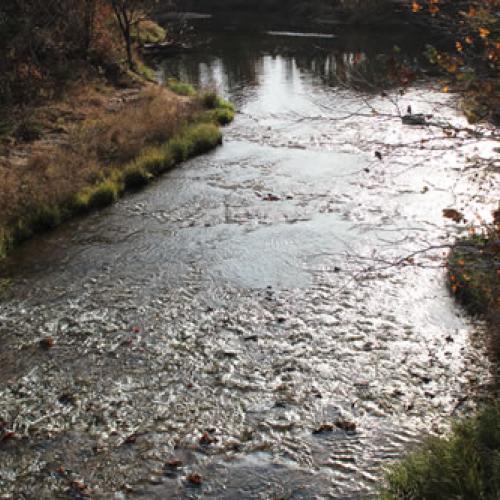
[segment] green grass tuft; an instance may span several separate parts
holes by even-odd
[[[135,69],[138,74],[142,76],[147,80],[154,82],[156,82],[157,79],[155,71],[150,67],[143,63],[139,61],[136,64]]]
[[[390,469],[387,475],[387,485],[380,497],[385,500],[425,499],[430,500],[457,499],[500,499],[500,405],[485,408],[475,417],[464,420],[454,426],[452,434],[447,438],[430,438],[416,451]]]
[[[223,126],[227,125],[233,121],[236,113],[232,110],[227,108],[218,108],[211,110],[207,111],[204,116],[204,119],[209,122],[214,122],[219,124]]]
[[[205,114],[205,119],[208,121],[212,121],[224,126],[232,122],[235,116],[235,108],[233,104],[221,98],[214,91],[208,91],[201,95],[202,104],[209,110]]]
[[[29,225],[32,229],[33,232],[42,232],[40,231],[51,229],[59,225],[62,219],[62,214],[60,208],[56,206],[41,206],[35,213]]]
[[[184,160],[209,151],[222,143],[222,135],[218,124],[227,123],[234,117],[234,106],[217,97],[216,108],[197,115],[195,122],[188,125],[163,145],[144,149],[133,161],[112,170],[97,185],[87,186],[60,205],[54,206],[42,206],[32,210],[32,215],[20,218],[10,227],[0,227],[0,258],[5,257],[11,249],[37,232],[55,227],[67,218],[111,205],[127,190],[138,189]]]
[[[209,91],[206,91],[201,94],[200,99],[202,103],[206,108],[210,109],[214,109],[218,107],[219,105],[219,101],[220,99],[216,91],[211,90],[207,90]]]
[[[102,208],[110,205],[115,202],[118,198],[119,194],[119,189],[116,182],[112,178],[102,182],[96,186],[90,189],[90,192],[88,196],[88,201],[87,205],[90,210],[95,209]]]
[[[187,96],[192,96],[196,95],[196,90],[191,84],[180,82],[174,78],[170,78],[167,82],[168,88],[178,95]]]
[[[153,44],[162,42],[166,39],[167,33],[165,29],[156,23],[150,20],[146,20],[138,23],[132,30],[131,36],[134,40],[138,41],[141,45],[151,43]]]
[[[144,151],[135,161],[135,163],[141,166],[151,177],[149,178],[158,176],[170,169],[175,165],[175,161],[172,155],[167,148],[165,144],[164,146],[157,148],[151,148]]]
[[[207,152],[216,146],[222,144],[222,134],[217,125],[208,123],[200,123],[202,124],[195,125],[189,128],[185,134],[185,137],[188,143],[188,157],[190,157]]]
[[[167,144],[167,148],[175,162],[176,163],[182,162],[188,158],[188,145],[185,139],[181,136],[178,136],[171,139]]]
[[[122,176],[124,188],[128,190],[136,190],[142,187],[148,183],[153,176],[147,171],[140,162],[134,162],[128,165],[123,172],[123,176]]]

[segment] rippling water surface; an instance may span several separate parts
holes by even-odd
[[[403,96],[390,92],[391,101],[369,90],[354,90],[351,85],[360,76],[374,82],[381,67],[378,49],[369,44],[349,50],[333,39],[272,35],[247,36],[232,34],[214,35],[203,49],[164,60],[158,75],[173,74],[198,84],[217,86],[239,109],[235,122],[225,130],[225,144],[214,152],[188,162],[142,192],[127,197],[111,208],[71,223],[24,246],[2,271],[12,282],[0,305],[0,418],[19,438],[0,443],[0,493],[48,499],[62,493],[79,498],[83,481],[97,497],[144,495],[151,498],[367,498],[375,492],[384,466],[427,433],[445,430],[450,416],[468,410],[473,389],[489,378],[479,324],[471,323],[454,304],[445,287],[441,265],[445,247],[418,255],[396,267],[391,263],[425,247],[444,245],[457,233],[456,225],[441,217],[443,207],[464,209],[468,218],[487,212],[495,198],[482,195],[486,180],[466,174],[467,161],[478,152],[476,144],[465,141],[451,148],[438,129],[404,127],[394,111],[412,109],[460,122],[451,97],[418,83]],[[355,422],[357,431],[312,432],[339,419]],[[203,483],[195,487],[186,479],[191,472],[201,474]],[[43,351],[37,342],[50,335],[55,347]]]

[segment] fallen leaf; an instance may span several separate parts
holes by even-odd
[[[41,348],[45,349],[49,349],[53,347],[55,343],[53,337],[50,337],[50,336],[40,340],[39,344]]]
[[[324,423],[320,425],[319,426],[311,432],[314,434],[319,434],[327,432],[333,432],[335,428],[336,427],[332,424],[328,423]]]
[[[356,429],[356,425],[354,422],[346,420],[339,419],[335,421],[335,426],[347,432],[354,432]]]
[[[187,480],[192,484],[198,486],[202,484],[203,481],[202,476],[196,473],[192,473],[187,476]]]
[[[180,459],[176,459],[174,458],[169,460],[168,460],[165,465],[167,467],[172,469],[176,469],[182,466],[183,464],[183,463]]]
[[[212,436],[207,432],[204,432],[202,436],[201,437],[200,436],[199,443],[203,445],[207,445],[217,442],[217,438],[216,438]]]
[[[455,222],[459,222],[464,219],[464,215],[460,212],[455,209],[451,209],[447,208],[448,209],[443,209],[443,217],[445,217],[451,219]]]

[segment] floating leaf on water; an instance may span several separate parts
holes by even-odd
[[[354,422],[347,420],[339,419],[335,421],[335,426],[347,432],[352,432],[356,431],[356,425]]]
[[[202,476],[196,473],[192,473],[187,476],[187,481],[194,485],[198,486],[202,484],[203,480]]]
[[[174,458],[169,460],[168,460],[165,465],[167,468],[174,469],[180,468],[183,464],[182,460]]]
[[[50,336],[40,340],[39,344],[41,348],[45,349],[49,349],[53,347],[55,343],[53,337],[50,337]]]
[[[459,222],[464,219],[464,215],[460,212],[455,209],[454,209],[446,208],[448,209],[443,209],[443,217],[445,217],[451,219],[455,222]]]
[[[208,445],[217,442],[217,438],[216,438],[212,436],[207,432],[204,432],[202,436],[200,437],[199,442],[199,443],[203,445]]]

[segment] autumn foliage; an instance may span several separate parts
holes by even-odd
[[[58,1],[36,0],[3,0],[0,4],[0,95],[0,104],[7,105],[54,97],[68,82],[83,78],[86,73],[107,70],[119,60],[122,49],[111,9],[105,0],[70,0]]]
[[[429,46],[428,54],[430,62],[440,67],[449,76],[443,90],[453,87],[463,92],[466,97],[464,111],[471,122],[488,117],[493,121],[500,120],[498,113],[500,102],[498,95],[500,56],[500,27],[498,21],[498,12],[500,0],[467,1],[463,0],[412,0],[410,9],[416,16],[424,17],[428,24],[441,32],[450,40],[451,50],[444,52]]]

